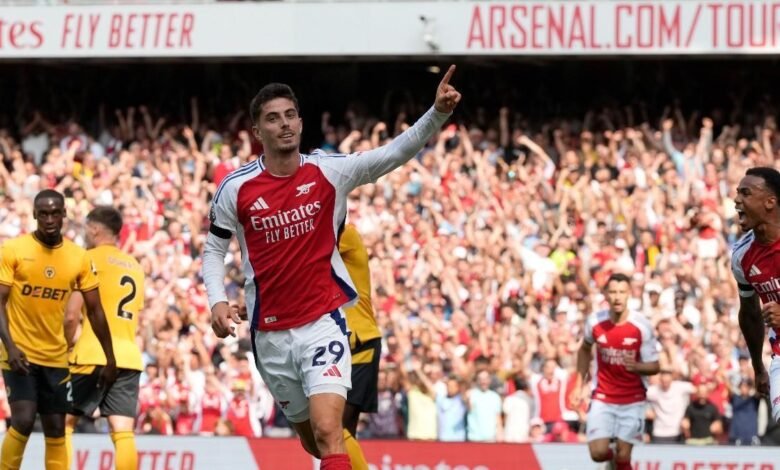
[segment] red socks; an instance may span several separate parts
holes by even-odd
[[[321,460],[320,470],[352,470],[352,468],[348,454],[332,454],[330,455],[324,456]]]
[[[632,470],[631,462],[629,461],[616,461],[616,470]]]

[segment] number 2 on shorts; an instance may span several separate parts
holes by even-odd
[[[329,343],[327,350],[331,355],[336,356],[332,362],[334,364],[338,363],[341,359],[345,351],[345,347],[340,341],[334,340]],[[325,365],[327,361],[319,359],[326,353],[326,347],[321,346],[316,348],[312,363],[313,366],[321,366]]]

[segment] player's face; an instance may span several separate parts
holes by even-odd
[[[629,283],[620,281],[611,281],[607,287],[607,299],[612,312],[619,315],[625,311],[629,297]]]
[[[65,214],[64,206],[61,200],[57,198],[42,198],[35,203],[33,215],[37,222],[37,234],[41,241],[50,245],[56,245],[61,239],[61,232],[63,225]]]
[[[263,104],[260,117],[253,130],[255,136],[263,145],[267,153],[285,153],[298,152],[302,127],[302,121],[293,102],[286,98],[276,98]]]
[[[746,175],[740,182],[737,188],[735,200],[735,208],[737,212],[740,228],[743,232],[748,231],[765,222],[765,216],[773,211],[777,203],[776,198],[766,187],[762,178],[750,175]]]

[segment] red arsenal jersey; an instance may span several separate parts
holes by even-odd
[[[240,245],[243,271],[245,275],[245,296],[248,315],[252,329],[267,331],[291,329],[308,324],[356,300],[357,294],[338,250],[338,238],[343,228],[347,214],[347,195],[358,186],[373,182],[413,158],[450,115],[431,109],[411,127],[387,145],[361,153],[345,155],[327,155],[318,151],[299,157],[299,167],[290,176],[277,176],[267,170],[264,156],[230,173],[220,184],[213,198],[209,215],[211,223],[203,255],[203,276],[211,306],[227,300],[224,287],[224,259],[231,237],[236,236]]]
[[[624,365],[624,357],[633,356],[637,362],[653,362],[658,360],[657,342],[650,321],[643,315],[633,311],[629,313],[627,320],[619,324],[613,324],[608,311],[602,311],[590,316],[586,324],[584,342],[596,345],[596,370],[594,374],[593,398],[607,403],[618,404],[629,404],[646,400],[647,379],[635,373],[627,371]]]
[[[762,303],[773,302],[780,302],[780,239],[771,245],[763,245],[756,241],[754,233],[751,231],[734,246],[732,257],[732,271],[738,284],[740,297],[751,297],[757,293]],[[769,328],[769,339],[773,354],[780,355],[780,331]]]

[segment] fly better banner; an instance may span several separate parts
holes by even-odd
[[[0,7],[0,59],[53,58],[248,57],[337,57],[513,55],[522,56],[743,55],[774,54],[780,51],[780,1],[706,1],[688,0],[666,1],[538,1],[490,2],[254,2],[195,4],[77,5]]]
[[[602,467],[590,461],[586,444],[495,444],[422,442],[383,440],[365,440],[360,442],[371,470],[595,470]],[[139,453],[138,470],[204,470],[225,469],[248,470],[318,470],[318,462],[306,454],[297,439],[248,439],[237,437],[195,437],[137,436],[137,445]],[[770,447],[743,447],[721,446],[703,447],[672,445],[641,445],[634,448],[632,470],[780,470],[779,449]],[[72,470],[114,470],[113,448],[109,435],[75,434]],[[34,434],[27,445],[22,470],[42,469],[45,465],[45,447],[41,434]]]

